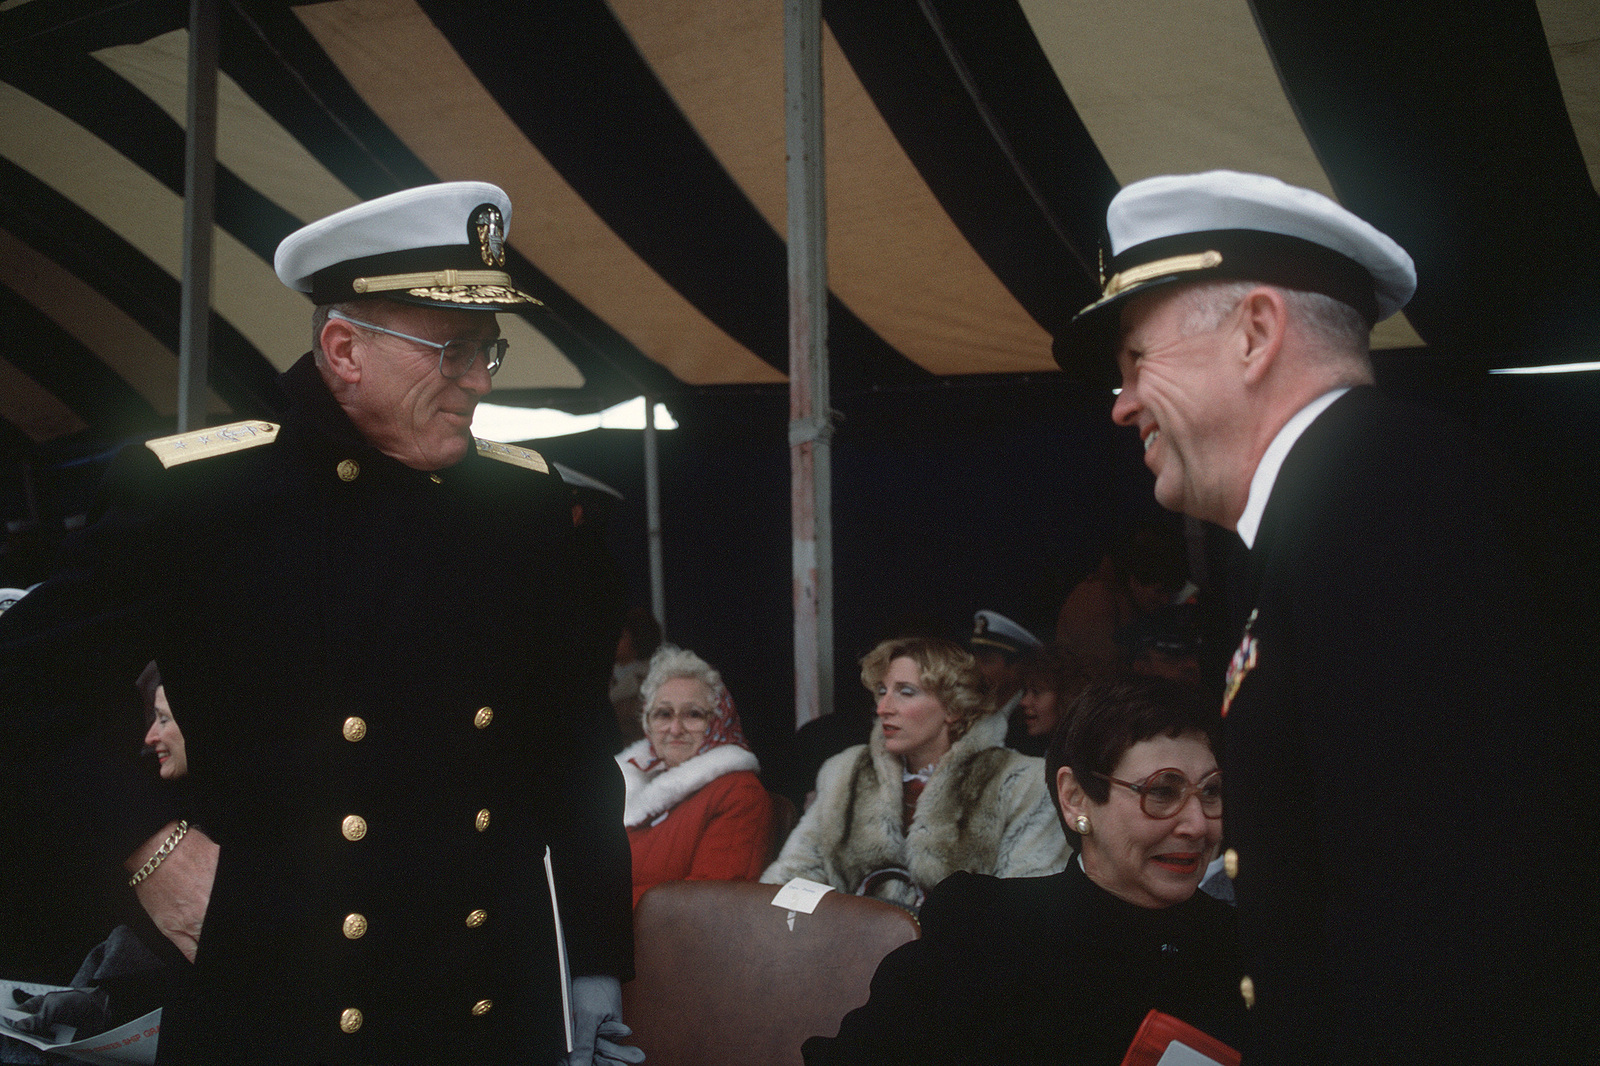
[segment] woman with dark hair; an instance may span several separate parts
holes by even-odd
[[[1219,722],[1214,703],[1165,678],[1092,686],[1079,695],[1053,739],[1045,762],[1062,826],[1082,851],[1063,872],[1047,877],[1008,879],[954,874],[930,895],[921,913],[922,937],[890,953],[877,970],[868,1003],[845,1017],[835,1038],[811,1038],[803,1048],[807,1065],[1015,1062],[1118,1066],[1149,1010],[1168,1014],[1235,1048],[1240,1045],[1244,1015],[1233,909],[1196,890],[1221,836],[1222,794],[1214,748]]]
[[[151,661],[136,682],[144,702],[147,731],[144,738],[145,750],[158,760],[159,776],[168,780],[177,780],[187,775],[186,747],[183,735],[173,715],[156,663]]]
[[[825,762],[817,778],[816,797],[761,880],[780,884],[799,876],[843,891],[884,899],[916,912],[928,890],[958,869],[1002,876],[1025,876],[1058,871],[1069,857],[1065,842],[1056,830],[1040,761],[1002,747],[1007,721],[997,714],[972,654],[949,641],[917,637],[884,641],[862,660],[862,682],[877,697],[877,720],[869,743],[849,748]]]
[[[1043,755],[1067,706],[1089,681],[1089,676],[1081,662],[1074,654],[1058,647],[1051,646],[1026,653],[1019,662],[1018,672],[1023,688],[1016,715],[1018,720],[1008,734],[1014,738],[1011,747],[1030,755]]]

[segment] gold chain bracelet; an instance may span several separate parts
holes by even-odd
[[[128,881],[129,887],[133,887],[149,876],[175,848],[188,831],[189,826],[187,820],[180,820],[176,828],[163,842],[158,849]]]

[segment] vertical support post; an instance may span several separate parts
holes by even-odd
[[[647,527],[652,611],[665,636],[666,629],[663,556],[660,499],[660,481],[658,455],[658,433],[655,418],[656,397],[648,393],[643,396],[645,407],[644,447],[647,513]]]
[[[785,0],[785,84],[788,228],[791,496],[793,538],[792,573],[795,620],[796,722],[800,726],[833,710],[832,556],[831,549],[831,433],[827,347],[827,269],[820,0]]]
[[[217,78],[220,34],[220,0],[189,0],[188,87],[183,237],[184,247],[180,320],[179,385],[177,431],[203,427],[207,423],[208,363],[211,346],[210,323],[217,125]]]

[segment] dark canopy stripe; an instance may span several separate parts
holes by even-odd
[[[1534,0],[1400,6],[1371,0],[1329,5],[1306,0],[1253,0],[1257,16],[1289,97],[1341,200],[1402,243],[1418,262],[1419,290],[1406,312],[1426,341],[1464,353],[1498,350],[1499,361],[1539,347],[1538,361],[1549,361],[1551,349],[1580,349],[1600,344],[1600,204],[1578,148]]]
[[[97,424],[105,433],[117,437],[154,432],[162,422],[150,404],[115,372],[56,323],[7,287],[0,286],[0,320],[6,323],[5,359],[44,388],[87,423]]]
[[[348,185],[371,196],[411,185],[436,179],[362,103],[289,11],[264,3],[252,11],[226,8],[221,68]],[[96,135],[180,196],[183,186],[184,131],[163,109],[91,56],[52,50],[46,57],[8,63],[8,80]],[[519,280],[561,313],[535,315],[534,320],[597,387],[586,389],[586,400],[598,406],[637,394],[642,383],[667,392],[672,377],[560,290],[541,272],[525,262],[512,263]],[[216,222],[270,264],[278,242],[302,222],[220,164],[217,171]],[[145,279],[126,288],[146,304],[153,283],[146,271],[160,272],[141,257],[141,269],[110,271],[113,277]],[[102,33],[79,36],[72,46],[120,44],[119,35]],[[179,19],[148,19],[140,33],[157,34],[183,25]],[[275,404],[275,386],[264,396],[233,398],[249,408]],[[269,378],[271,367],[264,361],[233,379]],[[541,390],[542,399],[560,401],[564,390]],[[125,310],[142,319],[139,307],[123,305]],[[65,31],[50,35],[58,42]],[[124,245],[124,254],[138,256]]]
[[[577,0],[555,5],[423,3],[424,8],[532,142],[600,217],[671,285],[730,336],[780,372],[788,371],[786,246],[729,177],[682,116],[602,0]],[[924,380],[928,375],[888,346],[834,298],[829,301],[829,343],[833,384],[844,391],[882,382]]]
[[[240,86],[338,179],[365,199],[439,179],[371,110],[293,13],[283,6],[261,0],[230,10],[230,23],[239,31],[226,37],[224,65]],[[582,406],[598,408],[637,395],[642,388],[666,393],[676,386],[671,374],[638,351],[636,347],[574,299],[543,272],[512,250],[508,266],[520,287],[544,300],[547,309],[525,314],[585,376]],[[574,406],[570,389],[497,391],[496,401]],[[272,239],[272,248],[290,229]]]
[[[89,55],[48,56],[36,62],[11,65],[5,72],[4,79],[97,136],[180,197],[184,191],[185,130],[150,98]],[[302,223],[220,163],[216,167],[215,222],[269,263],[279,241]]]
[[[53,54],[84,53],[105,47],[142,41],[187,24],[187,0],[135,0],[131,2],[107,2],[103,0],[35,0],[0,14],[0,61],[21,61]]]
[[[7,160],[0,159],[0,214],[18,238],[83,279],[174,353],[178,347],[179,282],[98,220]],[[225,320],[212,313],[213,346],[210,387],[242,416],[262,416],[277,408],[279,395],[275,371],[259,351]],[[41,382],[54,389],[57,383],[45,366]],[[87,413],[97,410],[93,404],[78,409]],[[121,430],[106,430],[113,437]]]
[[[911,161],[967,240],[1036,321],[1053,333],[1094,296],[1099,226],[1091,224],[1117,189],[1116,181],[1079,119],[1023,15],[1012,0],[903,0],[867,5],[836,1],[824,5],[828,25]]]
[[[402,189],[439,180],[371,110],[317,44],[288,5],[270,0],[242,0],[224,7],[224,39],[221,62],[228,75],[342,183],[364,200]]]
[[[1016,0],[921,0],[930,20],[941,32],[968,74],[985,109],[1005,143],[1013,165],[1025,174],[1033,195],[1042,200],[1047,221],[1058,240],[1068,248],[1087,285],[1068,294],[1074,300],[1084,292],[1098,295],[1098,253],[1102,242],[1104,209],[1120,186],[1069,97]]]

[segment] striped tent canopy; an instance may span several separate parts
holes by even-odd
[[[1261,171],[1328,193],[1397,238],[1417,259],[1421,286],[1410,309],[1379,328],[1374,344],[1465,365],[1526,365],[1596,358],[1600,339],[1600,3],[1589,0],[1465,0],[1450,6],[1364,0],[824,0],[824,58],[831,377],[841,393],[995,375],[1054,374],[1050,339],[1096,292],[1104,206],[1122,184],[1153,174],[1224,167]],[[270,265],[277,242],[302,223],[367,198],[435,180],[482,179],[502,185],[513,198],[511,273],[547,310],[504,321],[513,352],[497,381],[497,401],[593,410],[644,392],[783,388],[788,364],[782,16],[780,0],[222,0],[211,420],[271,415],[275,375],[309,347],[309,303],[277,282]],[[177,392],[189,4],[181,0],[0,0],[0,450],[12,456],[171,431]]]

